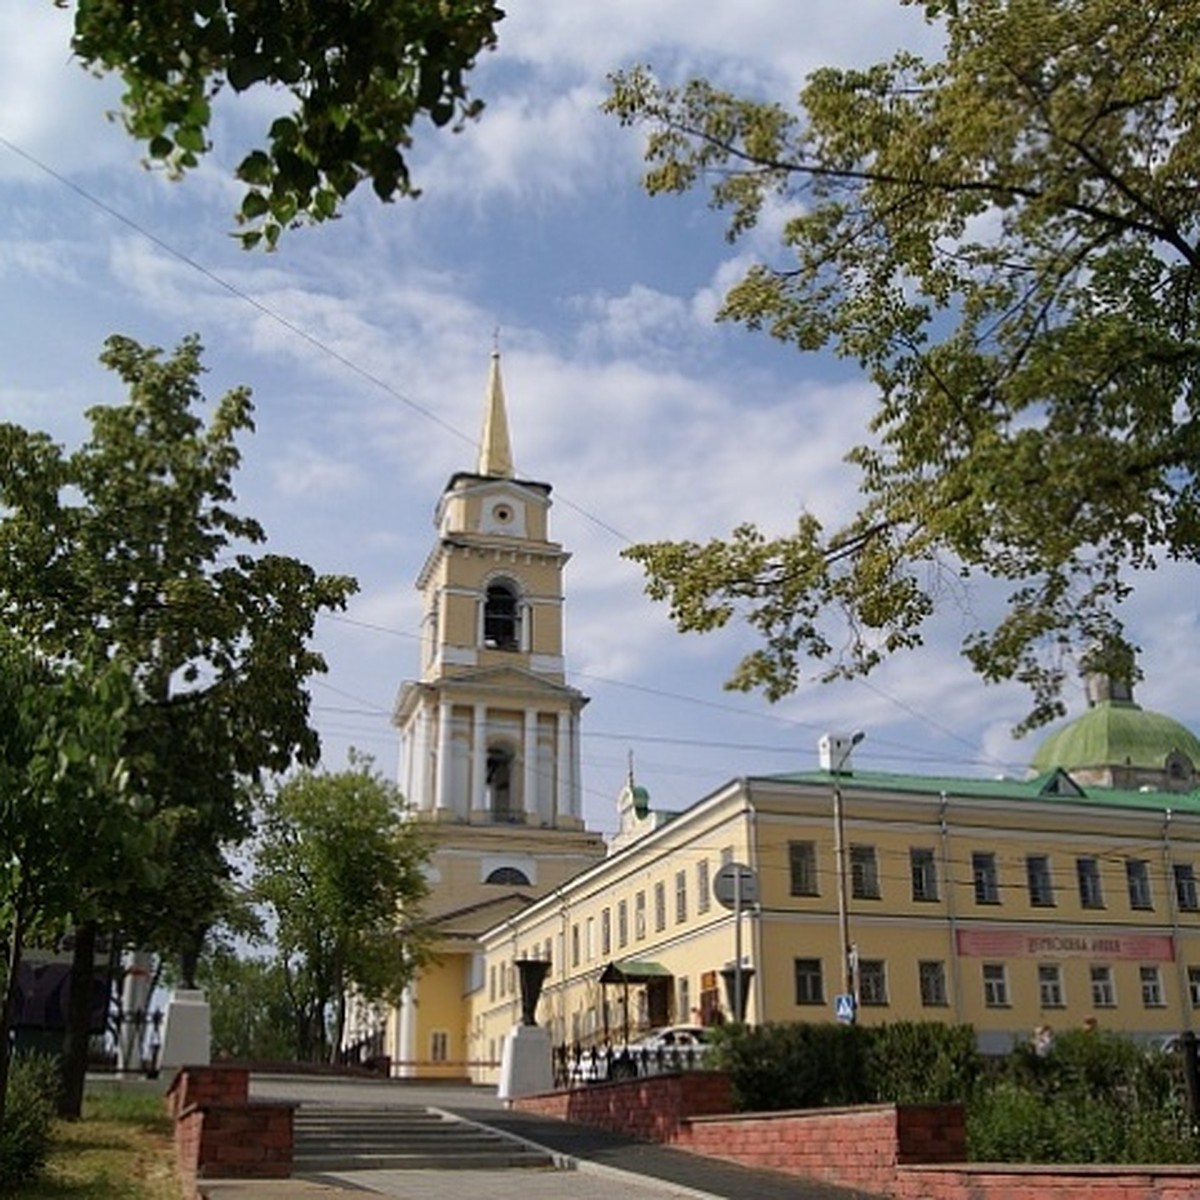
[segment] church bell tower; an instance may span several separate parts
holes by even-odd
[[[579,719],[588,699],[566,682],[564,648],[564,569],[570,555],[550,537],[551,486],[519,477],[514,465],[498,351],[492,353],[476,469],[451,475],[435,511],[436,539],[415,584],[423,598],[419,677],[402,685],[393,717],[401,738],[400,784],[415,818],[428,826],[433,844],[426,914],[438,935],[437,963],[421,973],[401,1009],[390,1049],[402,1075],[463,1075],[463,1065],[485,1053],[471,1043],[464,999],[479,982],[473,978],[477,936],[605,856],[603,840],[583,827]],[[458,1069],[438,1069],[443,1056]]]

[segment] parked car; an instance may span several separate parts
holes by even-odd
[[[598,1046],[581,1050],[573,1062],[569,1074],[571,1082],[597,1082],[699,1068],[711,1049],[710,1030],[699,1025],[675,1025],[652,1030],[626,1045]]]

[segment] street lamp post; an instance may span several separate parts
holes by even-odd
[[[840,753],[835,763],[830,762],[833,779],[833,805],[840,956],[841,960],[841,973],[846,995],[853,997],[850,1024],[857,1019],[857,992],[855,963],[849,933],[849,917],[847,895],[847,871],[844,826],[844,804],[840,778],[840,773],[853,748],[863,740],[866,734],[862,731],[857,731],[851,737]]]

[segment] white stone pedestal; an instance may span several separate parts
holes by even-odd
[[[548,1031],[537,1026],[518,1025],[506,1036],[502,1051],[500,1079],[497,1095],[503,1100],[551,1091],[553,1087],[552,1049]]]
[[[187,1065],[208,1065],[211,1060],[211,1037],[210,1008],[202,990],[176,989],[168,1002],[162,1028],[162,1043],[158,1061],[159,1069],[180,1067]]]

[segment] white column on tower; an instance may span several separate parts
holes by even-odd
[[[582,808],[581,783],[581,752],[579,732],[579,721],[577,712],[569,715],[569,721],[571,748],[571,775],[569,795],[569,812],[572,817],[581,818]]]
[[[451,722],[452,704],[443,698],[438,708],[436,808],[441,809],[454,809],[451,787],[452,778],[451,765]]]
[[[569,815],[572,787],[570,774],[572,761],[570,731],[570,713],[561,711],[557,717],[556,779],[554,817]]]
[[[429,709],[423,702],[414,714],[408,733],[407,791],[408,799],[417,811],[429,812],[432,808],[430,781]]]
[[[471,808],[477,811],[483,811],[488,807],[486,791],[487,783],[487,706],[481,703],[474,706],[473,715]]]
[[[524,715],[524,808],[527,818],[532,818],[532,823],[538,823],[538,713],[536,709],[526,709]]]

